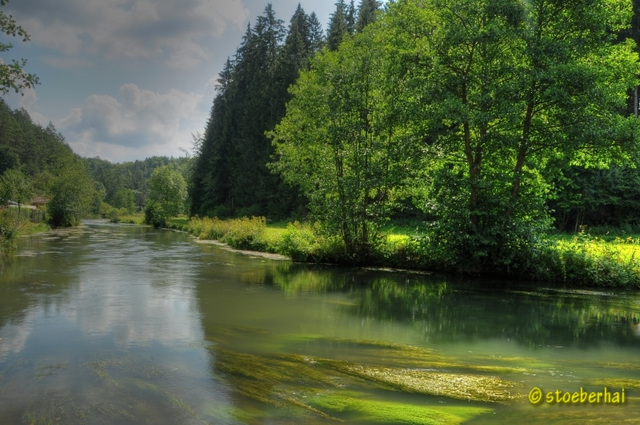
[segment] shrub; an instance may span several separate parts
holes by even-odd
[[[149,201],[145,209],[145,223],[154,226],[154,228],[166,227],[168,215],[160,203],[155,201]]]
[[[222,236],[221,241],[228,244],[233,247],[239,249],[255,249],[259,250],[263,248],[264,242],[261,237],[262,237],[266,228],[266,217],[254,217],[250,218],[244,217],[244,218],[229,220],[228,223],[229,225],[225,234]]]
[[[18,227],[19,221],[10,208],[5,208],[0,211],[0,252],[12,251],[16,249],[16,239],[18,235]]]
[[[289,256],[295,261],[311,261],[317,255],[318,247],[318,237],[312,226],[307,223],[302,224],[297,221],[293,223],[289,223],[286,229],[278,243],[276,248],[280,254]]]
[[[217,218],[196,218],[190,220],[188,224],[185,226],[186,230],[195,235],[201,239],[214,240],[218,240],[238,249],[254,249],[259,250],[266,248],[266,242],[262,239],[266,226],[266,219],[262,217],[243,218],[227,220],[221,220]]]

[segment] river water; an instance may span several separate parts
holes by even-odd
[[[446,277],[387,270],[370,270],[296,264],[231,251],[222,247],[198,243],[183,233],[89,221],[84,226],[20,239],[18,255],[3,257],[0,272],[0,424],[386,424],[473,423],[637,423],[640,413],[640,293],[556,289],[496,281],[464,281]]]

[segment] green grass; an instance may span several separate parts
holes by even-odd
[[[581,233],[576,235],[556,234],[547,234],[533,250],[520,256],[526,260],[528,264],[516,265],[506,277],[517,279],[552,282],[558,284],[579,286],[640,287],[640,235],[623,236],[611,234],[596,236]],[[329,236],[322,232],[318,224],[280,222],[267,224],[264,218],[259,217],[224,220],[213,218],[194,218],[178,217],[170,220],[169,227],[185,230],[202,239],[214,239],[226,243],[235,248],[272,252],[288,256],[297,262],[325,262],[344,263],[344,245],[338,236]],[[419,240],[424,234],[420,229],[420,223],[391,223],[381,229],[382,238],[374,246],[370,265],[376,266],[447,271],[439,267],[442,248]]]
[[[190,220],[190,218],[184,215],[181,216],[176,217],[168,218],[167,223],[167,227],[178,230],[186,230],[188,224]],[[144,219],[144,214],[142,218]]]
[[[118,222],[122,223],[131,224],[144,224],[144,213],[140,212],[141,213],[127,214],[126,214],[118,216]]]
[[[51,230],[51,227],[45,222],[36,223],[28,222],[22,222],[18,227],[18,235],[21,236],[28,235],[45,232]]]

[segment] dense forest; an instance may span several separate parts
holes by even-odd
[[[517,263],[514,256],[531,251],[540,235],[553,229],[576,231],[585,225],[606,225],[634,229],[639,227],[638,121],[634,115],[634,89],[638,83],[638,2],[614,1],[467,1],[413,0],[388,3],[382,11],[378,2],[337,3],[326,33],[321,32],[316,19],[298,7],[286,30],[270,4],[247,32],[236,52],[219,75],[217,91],[206,130],[198,148],[190,188],[191,213],[218,217],[260,215],[270,218],[299,217],[320,221],[327,232],[340,235],[347,255],[360,262],[376,243],[381,226],[390,219],[409,216],[425,223],[425,243],[440,245],[451,264],[466,260],[471,271]]]
[[[203,138],[197,149],[197,156],[190,186],[191,214],[226,217],[260,215],[276,218],[285,218],[303,214],[307,202],[294,183],[286,183],[281,176],[271,172],[268,165],[274,153],[273,146],[264,132],[273,128],[285,114],[285,105],[291,98],[288,88],[296,81],[300,70],[307,70],[313,56],[324,48],[337,49],[344,36],[360,31],[368,24],[374,21],[379,4],[374,0],[366,0],[356,9],[352,1],[348,6],[341,0],[331,18],[326,38],[315,13],[307,14],[299,5],[287,26],[279,19],[270,3],[253,26],[248,27],[244,37],[233,58],[228,59],[218,79],[217,92]]]

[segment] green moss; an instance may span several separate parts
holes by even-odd
[[[487,402],[504,402],[518,398],[519,394],[511,392],[515,386],[512,382],[493,376],[444,372],[437,372],[424,370],[335,363],[335,367],[344,372],[382,384],[405,391],[464,400]]]
[[[389,424],[423,425],[436,424],[459,424],[476,416],[493,412],[487,408],[467,406],[427,406],[403,403],[374,400],[369,400],[359,397],[337,393],[316,396],[310,403],[320,409],[331,412],[352,421],[365,421],[370,423]]]

